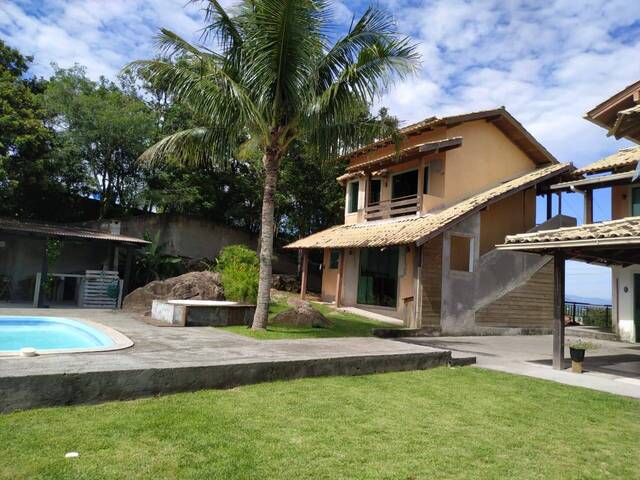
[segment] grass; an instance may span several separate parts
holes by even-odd
[[[0,416],[0,478],[25,479],[122,479],[126,478],[181,479],[496,479],[606,479],[639,478],[638,440],[640,436],[640,402],[625,398],[529,378],[465,367],[351,377],[331,377],[253,385],[229,390],[214,390],[100,405],[32,410]],[[80,458],[64,459],[67,451],[79,451]]]
[[[312,303],[314,308],[331,320],[333,324],[330,328],[307,328],[296,326],[270,323],[265,331],[255,331],[243,326],[222,327],[224,330],[262,340],[275,339],[329,338],[334,337],[355,337],[372,336],[371,330],[375,328],[390,327],[387,324],[349,313],[338,312],[325,305]],[[276,314],[289,309],[285,298],[271,303],[269,311],[269,319],[273,318]]]

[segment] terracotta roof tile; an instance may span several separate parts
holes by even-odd
[[[574,173],[575,175],[590,174],[610,171],[622,168],[634,167],[640,159],[640,147],[632,147],[630,148],[623,149],[613,154],[581,168],[577,169]]]
[[[419,217],[405,217],[397,219],[336,226],[291,243],[286,248],[293,249],[369,247],[379,247],[415,243],[421,243],[438,234],[446,228],[460,221],[490,204],[573,168],[571,164],[555,164],[544,168],[538,169],[492,188],[453,205],[437,213],[429,213]]]

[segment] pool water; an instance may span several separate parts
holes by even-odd
[[[89,349],[110,346],[116,343],[110,336],[91,326],[82,322],[65,318],[35,316],[31,317],[21,316],[0,316],[0,351],[18,351],[22,348],[31,347],[39,351],[66,349]]]

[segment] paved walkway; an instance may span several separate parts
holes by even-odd
[[[566,351],[566,371],[552,370],[552,335],[533,335],[528,336],[439,337],[402,339],[402,342],[451,350],[453,355],[474,355],[477,359],[477,367],[540,378],[570,385],[583,387],[640,399],[640,344],[634,344],[597,340],[589,340],[601,346],[598,350],[588,351],[584,362],[585,374],[571,373],[568,347]],[[572,338],[568,335],[567,342]]]
[[[333,374],[356,374],[419,369],[448,364],[452,354],[439,348],[403,343],[371,337],[291,340],[257,340],[208,327],[171,328],[149,325],[133,315],[121,311],[64,309],[37,310],[33,309],[0,309],[0,315],[47,315],[90,320],[110,326],[133,340],[134,346],[122,351],[43,355],[36,357],[4,357],[0,359],[0,411],[34,406],[99,401],[205,388],[222,387],[280,379]]]

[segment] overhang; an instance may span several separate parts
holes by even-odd
[[[95,230],[65,225],[59,225],[22,221],[11,219],[2,218],[0,221],[0,232],[5,232],[15,234],[27,235],[39,237],[66,238],[88,241],[103,241],[140,246],[151,243],[143,239],[116,234]]]
[[[496,245],[497,249],[543,254],[563,253],[566,257],[593,263],[608,265],[614,264],[621,265],[630,265],[640,263],[640,217],[628,217],[622,219],[598,223],[507,236],[504,244]]]

